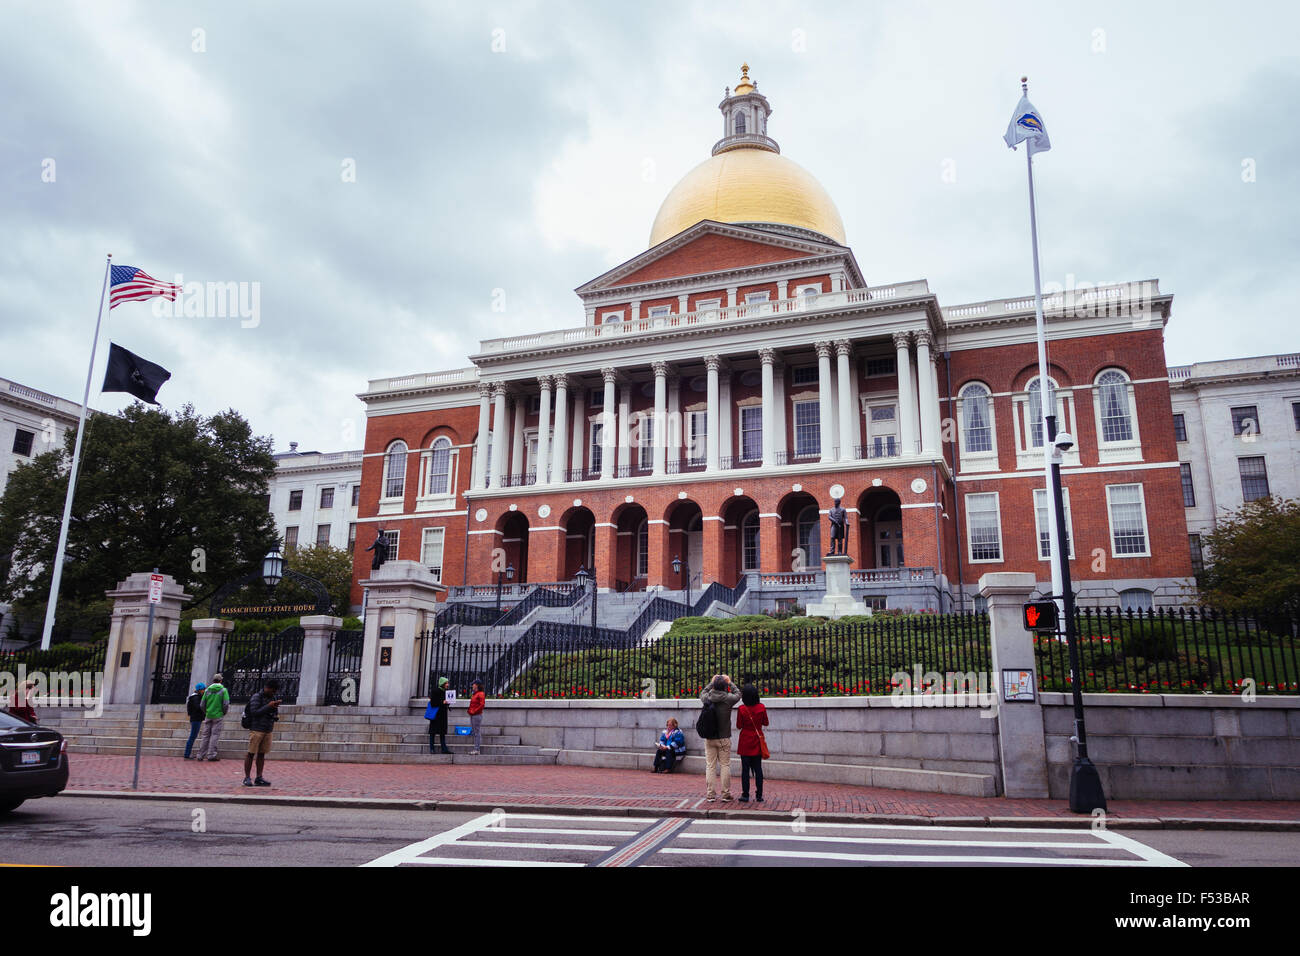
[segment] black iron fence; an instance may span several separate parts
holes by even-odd
[[[0,652],[0,673],[12,674],[12,685],[16,687],[20,680],[37,679],[37,675],[44,675],[43,686],[38,685],[38,693],[59,698],[70,703],[77,698],[92,698],[99,691],[106,660],[106,639],[86,644],[56,644],[43,651],[36,647]]]
[[[574,583],[557,583],[533,588],[526,596],[506,612],[500,614],[491,624],[498,626],[506,626],[516,624],[536,607],[570,607],[583,595],[583,587]]]
[[[1081,666],[1081,687],[1085,692],[1158,693],[1297,694],[1300,690],[1300,623],[1287,614],[1241,614],[1196,607],[1170,607],[1128,612],[1114,608],[1080,608],[1076,616]],[[1034,638],[1040,689],[1067,690],[1072,687],[1067,643],[1049,634]]]
[[[358,703],[362,658],[364,643],[364,630],[341,630],[332,635],[328,648],[327,671],[323,703],[329,705],[354,705]]]
[[[434,631],[419,636],[420,697],[444,675],[459,693],[466,693],[472,680],[482,680],[489,695],[530,698],[633,697],[651,691],[658,697],[696,696],[713,675],[725,671],[737,682],[753,682],[764,695],[812,695],[889,694],[900,684],[899,673],[906,674],[909,682],[928,680],[936,672],[946,681],[959,673],[970,690],[987,689],[991,665],[987,617],[978,613],[880,618],[871,622],[767,631],[712,631],[666,636],[652,643],[626,632],[542,621],[514,644],[463,644]]]
[[[279,682],[279,697],[287,704],[296,703],[300,681],[304,632],[302,626],[292,626],[277,634],[260,634],[230,635],[222,642],[218,668],[232,701],[243,703],[249,700],[253,694],[263,689],[265,682],[273,679]]]
[[[188,698],[195,646],[195,639],[192,634],[184,637],[173,635],[159,638],[156,654],[151,697],[151,703],[182,703]]]

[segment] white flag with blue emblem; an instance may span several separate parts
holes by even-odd
[[[1013,149],[1021,142],[1026,142],[1030,155],[1050,150],[1051,146],[1047,131],[1039,113],[1028,100],[1026,96],[1022,96],[1016,108],[1004,138],[1008,146]]]

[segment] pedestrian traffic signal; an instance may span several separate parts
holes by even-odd
[[[1023,605],[1023,622],[1026,630],[1041,632],[1056,632],[1058,628],[1057,604],[1050,600],[1039,601],[1029,602]]]

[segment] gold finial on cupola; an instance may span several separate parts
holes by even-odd
[[[735,88],[734,95],[744,95],[753,92],[756,87],[754,83],[748,75],[749,67],[748,63],[742,63],[742,76]]]

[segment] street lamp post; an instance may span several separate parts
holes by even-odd
[[[683,567],[685,570],[685,587],[687,599],[686,604],[691,606],[691,571],[689,563],[689,555],[688,553],[683,557],[675,557],[672,562],[672,567],[675,574],[681,574]]]
[[[283,580],[285,561],[277,545],[262,560],[262,580],[269,590],[273,590]]]
[[[497,585],[496,590],[496,611],[500,612],[501,608],[502,596],[503,579],[513,580],[515,574],[515,570],[512,565],[508,565],[504,571],[498,571]]]
[[[595,573],[586,571],[585,566],[578,570],[576,577],[581,587],[585,590],[589,582],[591,587],[591,619],[592,637],[596,635],[597,621],[597,590]]]

